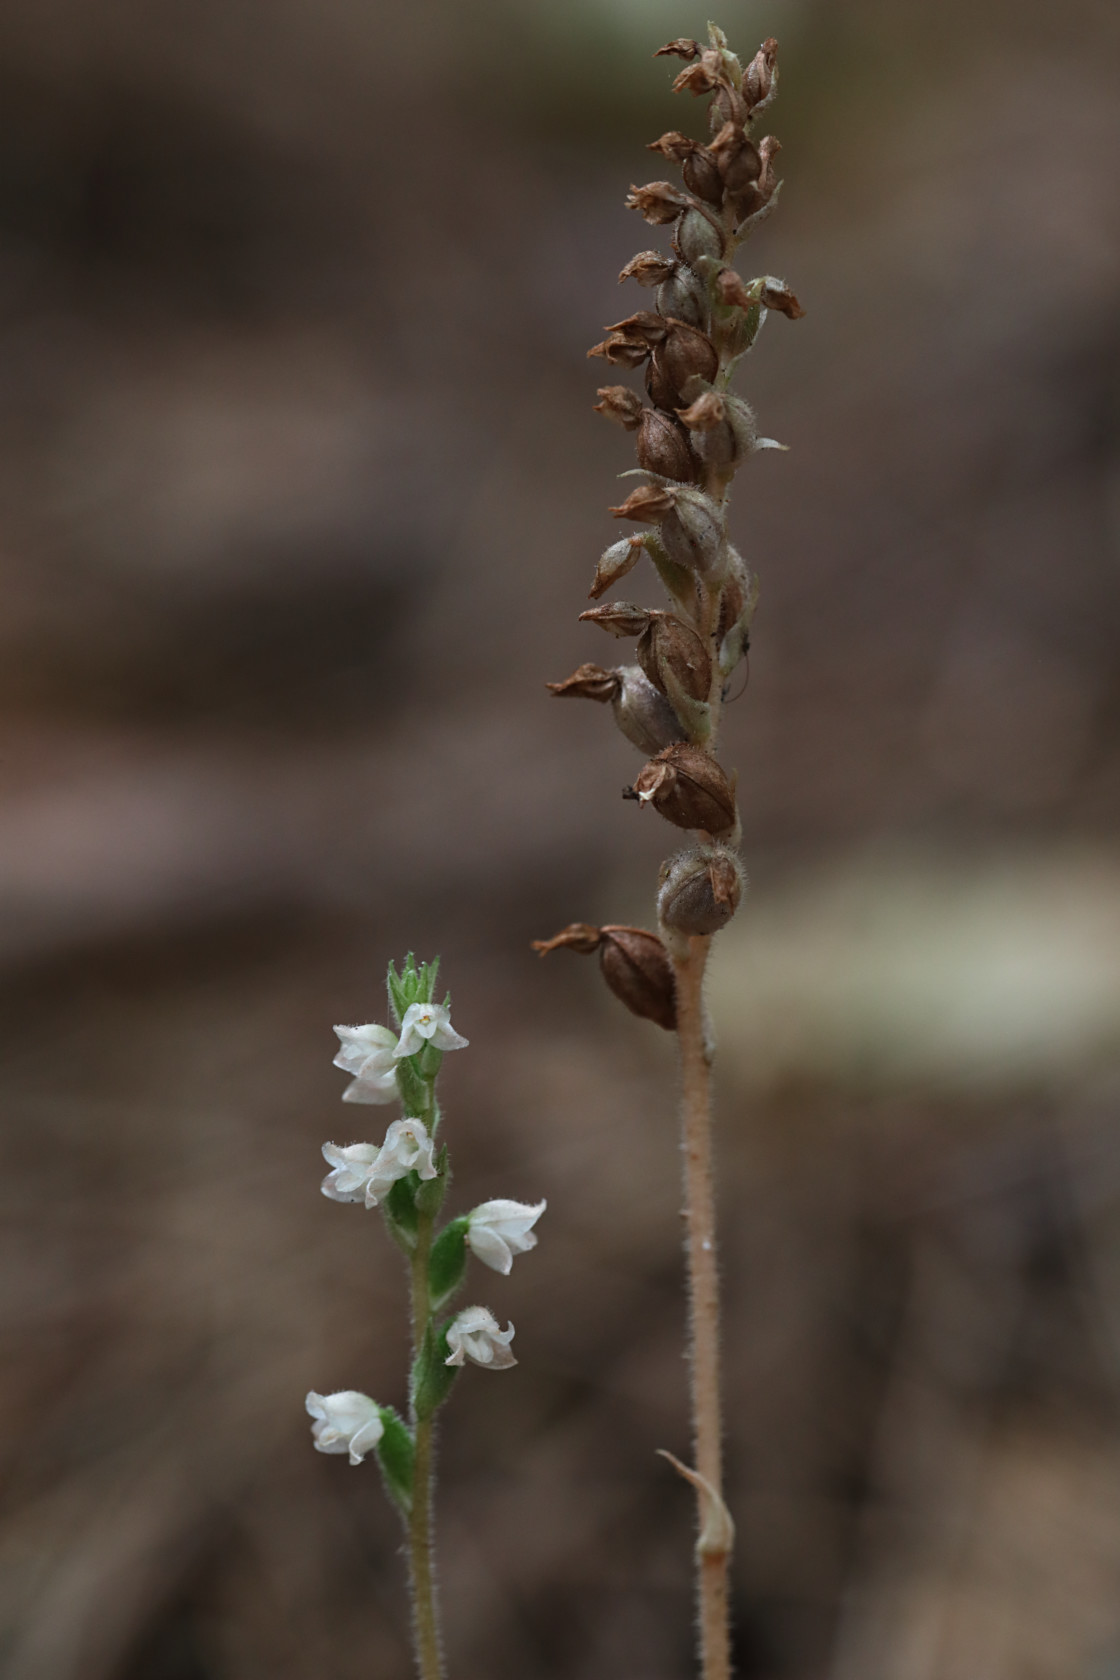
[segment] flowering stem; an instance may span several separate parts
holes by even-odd
[[[414,1464],[411,1508],[408,1527],[409,1559],[416,1658],[420,1680],[441,1680],[444,1673],[435,1580],[432,1512],[433,1414],[417,1419],[414,1399],[412,1411],[414,1438]],[[411,1273],[411,1293],[414,1365],[425,1342],[431,1316],[429,1265],[434,1215],[420,1213]]]
[[[722,1500],[722,1424],[720,1386],[719,1304],[713,1168],[709,1053],[706,1038],[702,990],[710,937],[689,937],[685,951],[674,960],[682,1083],[682,1137],[686,1258],[689,1300],[691,1393],[695,1468],[717,1497]],[[697,1610],[702,1680],[730,1680],[730,1650],[727,1581],[731,1542],[708,1521],[708,1495],[701,1493],[699,1505],[700,1538],[697,1548]]]

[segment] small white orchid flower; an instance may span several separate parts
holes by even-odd
[[[351,1465],[361,1464],[364,1456],[376,1448],[385,1430],[378,1405],[367,1396],[357,1391],[342,1391],[326,1396],[311,1391],[306,1396],[306,1410],[313,1420],[312,1427],[313,1443],[317,1451],[330,1454],[348,1452]]]
[[[509,1368],[518,1362],[508,1347],[514,1336],[514,1327],[511,1322],[504,1332],[500,1330],[498,1322],[486,1307],[474,1306],[459,1311],[447,1330],[447,1342],[452,1351],[445,1365],[462,1367],[467,1359],[480,1366],[496,1370]]]
[[[371,1167],[365,1187],[365,1205],[370,1209],[387,1195],[393,1184],[415,1170],[421,1180],[430,1180],[438,1176],[433,1157],[434,1143],[429,1137],[425,1125],[418,1119],[406,1118],[392,1122],[387,1131],[385,1140]]]
[[[360,1143],[343,1147],[328,1142],[321,1147],[324,1158],[333,1169],[322,1182],[321,1190],[328,1198],[341,1202],[364,1202],[367,1209],[375,1206],[387,1195],[393,1184],[415,1170],[423,1181],[438,1176],[433,1157],[434,1145],[423,1123],[416,1119],[407,1118],[391,1122],[382,1146]]]
[[[470,1212],[466,1241],[477,1258],[491,1268],[505,1275],[509,1275],[515,1255],[527,1252],[536,1246],[538,1239],[532,1228],[546,1207],[546,1201],[532,1206],[507,1199],[495,1199],[479,1205]]]
[[[358,1143],[348,1146],[338,1146],[332,1143],[326,1143],[321,1147],[324,1158],[333,1169],[322,1182],[321,1191],[327,1198],[340,1202],[365,1202],[366,1189],[372,1169],[380,1151],[378,1145]]]
[[[342,1046],[332,1064],[356,1076],[343,1093],[342,1101],[368,1104],[384,1104],[394,1101],[397,1095],[395,1047],[398,1039],[390,1028],[374,1023],[354,1027],[334,1026]]]
[[[401,1036],[392,1055],[397,1058],[413,1055],[430,1041],[437,1050],[445,1051],[466,1047],[469,1041],[460,1035],[451,1027],[448,1008],[443,1005],[417,1002],[409,1006],[403,1018]]]

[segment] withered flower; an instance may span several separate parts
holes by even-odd
[[[736,854],[725,846],[706,845],[681,851],[662,866],[658,899],[659,918],[664,926],[689,936],[708,935],[716,932],[731,919],[741,899],[745,881],[744,871]]]
[[[601,402],[593,406],[595,411],[627,430],[634,430],[639,425],[644,406],[639,396],[630,387],[610,386],[596,390]]]
[[[670,330],[671,325],[660,312],[642,309],[605,329],[610,333],[619,335],[642,342],[651,349],[664,341]]]
[[[678,265],[672,259],[653,251],[645,251],[637,254],[624,266],[618,277],[620,283],[633,277],[641,286],[651,287],[660,284],[671,276]]]
[[[672,488],[646,485],[634,490],[620,506],[609,508],[610,513],[617,518],[624,518],[647,523],[658,523],[674,508],[677,494]]]
[[[593,622],[619,639],[641,635],[650,619],[650,610],[621,601],[586,610],[579,615],[580,621]]]
[[[672,84],[672,92],[687,92],[696,97],[713,92],[719,84],[718,77],[713,75],[703,61],[703,56],[696,62],[691,64],[677,75]]]
[[[532,948],[542,956],[563,947],[586,955],[598,950],[601,971],[609,988],[634,1014],[653,1021],[669,1032],[676,1029],[675,983],[671,963],[660,937],[645,930],[619,925],[606,925],[598,929],[588,924],[574,923],[549,940],[533,941]]]
[[[588,598],[597,599],[623,577],[633,569],[641,555],[647,539],[644,534],[626,537],[608,546],[600,557]]]
[[[797,298],[784,282],[768,277],[763,283],[760,301],[765,308],[783,313],[791,320],[802,318],[805,313]]]
[[[653,56],[676,56],[688,61],[698,58],[703,50],[700,43],[693,39],[685,38],[677,38],[658,49]]]
[[[607,670],[593,663],[584,663],[569,678],[545,684],[552,694],[561,697],[584,697],[603,703],[613,700],[622,687],[619,672]]]
[[[620,333],[613,334],[607,339],[589,349],[587,353],[588,358],[601,357],[613,365],[635,368],[641,365],[649,355],[649,346],[640,339],[630,338]]]
[[[666,181],[649,183],[641,187],[632,186],[626,201],[627,207],[638,209],[646,221],[654,225],[663,225],[674,221],[690,207],[691,201],[687,196]]]
[[[615,720],[621,733],[644,754],[650,757],[672,743],[685,739],[684,731],[666,696],[652,684],[644,671],[637,665],[610,670],[589,663],[580,666],[568,679],[545,685],[557,697],[583,697],[602,703],[611,703]]]
[[[725,834],[735,826],[737,815],[733,791],[725,772],[705,749],[690,742],[669,747],[646,764],[624,796],[652,805],[665,818],[679,827],[703,831],[714,836]]]

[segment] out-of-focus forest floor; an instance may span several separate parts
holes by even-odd
[[[478,1288],[518,1335],[515,1373],[467,1373],[443,1426],[440,1540],[452,1673],[588,1680],[676,1680],[690,1669],[689,1499],[653,1450],[687,1451],[672,1046],[602,993],[592,963],[531,957],[528,941],[574,919],[651,922],[655,869],[674,837],[617,796],[637,760],[598,708],[551,704],[542,684],[605,652],[580,612],[630,446],[591,413],[600,328],[640,302],[614,285],[623,261],[659,236],[621,207],[627,185],[665,172],[644,142],[696,118],[651,51],[705,21],[695,4],[386,4],[244,0],[186,8],[55,0],[0,16],[0,986],[6,1008],[0,1662],[7,1680],[397,1680],[410,1672],[399,1539],[374,1474],[311,1452],[303,1393],[354,1386],[400,1404],[405,1360],[404,1280],[375,1218],[319,1197],[322,1140],[351,1141],[330,1026],[379,1016],[386,959],[440,951],[469,1051],[446,1064],[457,1200],[549,1197],[538,1252]],[[726,761],[738,764],[751,892],[715,965],[730,1471],[739,1672],[744,1680],[1110,1680],[1120,1673],[1120,484],[1117,16],[1106,3],[914,6],[775,0],[720,17],[741,51],[780,36],[783,201],[739,266],[788,278],[808,314],[770,321],[739,382],[788,456],[764,455],[741,477],[732,524],[763,585],[748,692],[730,709]]]

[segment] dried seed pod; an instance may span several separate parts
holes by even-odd
[[[655,406],[672,412],[686,401],[685,388],[693,378],[709,383],[715,378],[719,367],[718,352],[707,335],[681,321],[671,321],[664,341],[654,346],[647,375],[647,390]]]
[[[587,924],[574,923],[550,940],[532,942],[532,948],[542,956],[563,947],[586,955],[598,950],[601,971],[610,990],[636,1015],[653,1021],[669,1032],[676,1029],[675,985],[672,965],[661,938],[645,930],[617,925],[606,925],[600,928]]]
[[[579,616],[580,621],[593,622],[619,639],[640,635],[645,629],[650,617],[650,610],[625,602],[619,601],[583,611]]]
[[[600,557],[588,598],[597,599],[633,569],[641,555],[647,540],[645,535],[633,535],[610,545]]]
[[[676,421],[659,409],[645,408],[641,412],[636,441],[637,460],[641,467],[662,477],[682,483],[690,483],[695,481],[695,464],[686,433]]]
[[[619,273],[619,283],[633,277],[640,285],[649,287],[661,284],[673,273],[677,265],[672,259],[660,253],[652,251],[639,252]]]
[[[739,193],[758,180],[763,165],[758,150],[742,128],[733,123],[725,123],[711,141],[708,150],[716,162],[724,187],[732,194]]]
[[[704,464],[715,467],[733,464],[739,457],[739,447],[735,432],[727,417],[727,406],[723,395],[712,390],[704,393],[686,408],[678,410],[679,419],[690,431],[693,450]]]
[[[620,732],[640,751],[650,756],[685,738],[684,730],[668,699],[651,681],[639,665],[621,667],[612,674],[619,682],[619,688],[612,698],[612,710]]]
[[[663,692],[670,693],[674,686],[692,699],[706,701],[711,691],[711,658],[703,639],[695,630],[671,613],[653,610],[640,637],[636,651],[637,661],[651,682]]]
[[[620,672],[606,669],[592,663],[584,663],[568,679],[545,685],[552,694],[559,697],[584,697],[603,703],[613,701],[623,687]]]
[[[693,206],[684,212],[677,223],[673,236],[673,246],[679,258],[694,270],[703,258],[720,259],[724,254],[724,238],[722,232],[709,215]]]
[[[666,861],[661,870],[658,903],[659,917],[662,925],[689,936],[709,935],[718,931],[731,919],[740,902],[745,884],[745,875],[738,856],[726,846],[706,845],[685,850]]]
[[[757,113],[771,103],[777,92],[778,74],[777,62],[778,42],[774,37],[765,40],[743,74],[742,93],[752,115]]]
[[[637,208],[650,225],[663,225],[673,222],[685,211],[689,209],[691,202],[687,196],[668,182],[651,182],[641,187],[632,186],[626,201],[627,208]]]
[[[658,310],[664,317],[672,317],[703,330],[707,325],[708,303],[706,289],[698,276],[685,265],[674,263],[668,276],[659,284],[656,296]]]
[[[593,406],[595,411],[629,431],[638,428],[644,407],[640,397],[631,388],[620,386],[610,386],[596,390],[601,402]]]
[[[720,577],[726,566],[726,532],[722,514],[717,504],[700,490],[683,488],[674,492],[672,509],[660,519],[660,540],[669,559],[711,581]]]
[[[734,795],[728,778],[715,759],[700,746],[690,743],[670,746],[645,765],[630,789],[624,790],[624,797],[652,804],[662,816],[679,827],[700,830],[714,836],[725,834],[735,826],[737,817]]]

